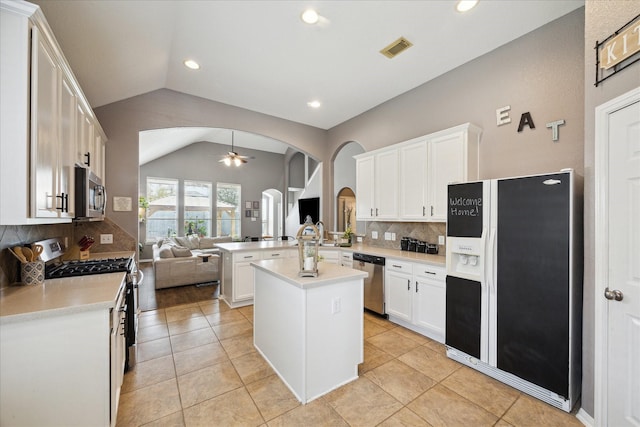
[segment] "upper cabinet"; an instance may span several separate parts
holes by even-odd
[[[38,7],[29,3],[9,0],[0,2],[1,22],[1,80],[0,198],[0,224],[33,224],[70,222],[74,216],[74,169],[76,165],[89,167],[100,177],[104,172],[104,142],[106,138],[60,49],[43,15]],[[87,159],[94,162],[88,166]]]
[[[448,183],[464,182],[478,179],[478,152],[481,129],[470,124],[466,124],[417,138],[377,150],[356,156],[357,182],[356,188],[357,212],[357,220],[421,221],[446,222],[447,188]]]
[[[397,189],[398,185],[398,150],[394,148],[378,151],[372,154],[367,153],[355,156],[356,162],[356,219],[361,220],[389,220],[397,217],[398,211]]]

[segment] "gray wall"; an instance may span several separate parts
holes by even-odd
[[[585,172],[585,87],[592,88],[593,48],[595,40],[585,39],[585,8],[581,8],[487,54],[329,130],[328,135],[328,150],[334,154],[346,141],[356,141],[368,151],[467,122],[480,126],[483,130],[480,146],[480,178],[484,179],[556,171],[565,168],[573,168],[582,176]],[[583,404],[588,413],[593,414],[593,308],[585,298],[585,336],[583,388]],[[496,108],[511,105],[511,123],[500,127],[496,123]],[[545,124],[563,118],[567,123],[560,127],[560,140],[554,143]],[[604,2],[587,2],[589,10],[597,10],[597,14],[615,14],[616,5],[604,6]],[[520,115],[530,111],[536,129],[525,128],[521,133],[517,132]],[[325,174],[325,188],[334,188],[332,174]],[[619,13],[619,21],[628,21],[634,13]],[[368,223],[366,242],[371,230],[379,228],[380,224]],[[325,217],[336,208],[325,204]],[[617,28],[614,24],[603,32],[609,34]],[[586,114],[592,122],[593,108],[589,108]],[[593,290],[585,282],[585,296]],[[626,8],[631,9],[630,2],[626,2]]]
[[[138,196],[138,132],[144,130],[186,126],[202,126],[227,128],[250,132],[269,137],[286,143],[310,155],[320,159],[324,156],[326,134],[323,130],[262,114],[165,89],[161,89],[94,109],[96,114],[108,138],[106,153],[106,184],[110,198],[114,196],[130,197],[136,201]],[[138,220],[136,212],[113,212],[112,204],[108,204],[106,215],[129,234],[138,236]]]
[[[582,407],[590,415],[594,416],[594,356],[595,298],[600,296],[595,296],[594,269],[595,254],[594,235],[595,224],[594,175],[595,153],[595,108],[600,105],[629,91],[640,86],[640,64],[636,64],[595,87],[595,52],[594,47],[597,41],[603,40],[640,13],[640,1],[587,1],[585,5],[584,60],[584,91],[585,97],[584,108],[585,134],[584,143],[584,248],[585,252],[584,267],[583,365],[583,390]]]
[[[185,179],[207,181],[212,183],[214,194],[216,182],[241,184],[241,200],[242,236],[258,236],[262,234],[260,217],[255,221],[244,217],[244,201],[262,201],[262,191],[271,188],[284,192],[284,155],[273,153],[243,148],[239,150],[240,154],[252,157],[246,165],[228,167],[218,161],[228,152],[229,146],[207,142],[198,142],[148,163],[140,167],[140,192],[145,195],[147,177],[155,177],[180,179],[180,186]],[[213,232],[216,233],[214,220]]]

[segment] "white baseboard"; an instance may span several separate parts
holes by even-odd
[[[588,427],[593,427],[594,425],[594,418],[581,408],[580,408],[576,414],[576,418],[584,425]]]

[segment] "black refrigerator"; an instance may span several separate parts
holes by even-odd
[[[576,177],[571,169],[555,173],[448,185],[447,241],[446,343],[448,356],[563,410],[570,412],[580,395],[581,381],[582,259],[581,201],[578,195]]]

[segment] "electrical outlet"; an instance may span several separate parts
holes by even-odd
[[[358,243],[362,243],[363,241],[363,240],[362,236],[357,236],[357,241]]]
[[[385,232],[384,236],[384,240],[391,240],[391,233],[387,232]]]
[[[376,231],[372,231],[371,237],[373,238],[371,239],[378,239],[378,232]]]
[[[112,244],[113,242],[113,234],[101,234],[100,237],[100,243],[103,244]]]
[[[440,245],[444,245],[445,243],[445,236],[440,235],[439,237],[438,235],[438,244]]]
[[[396,240],[396,233],[391,233],[391,240],[394,241]]]

